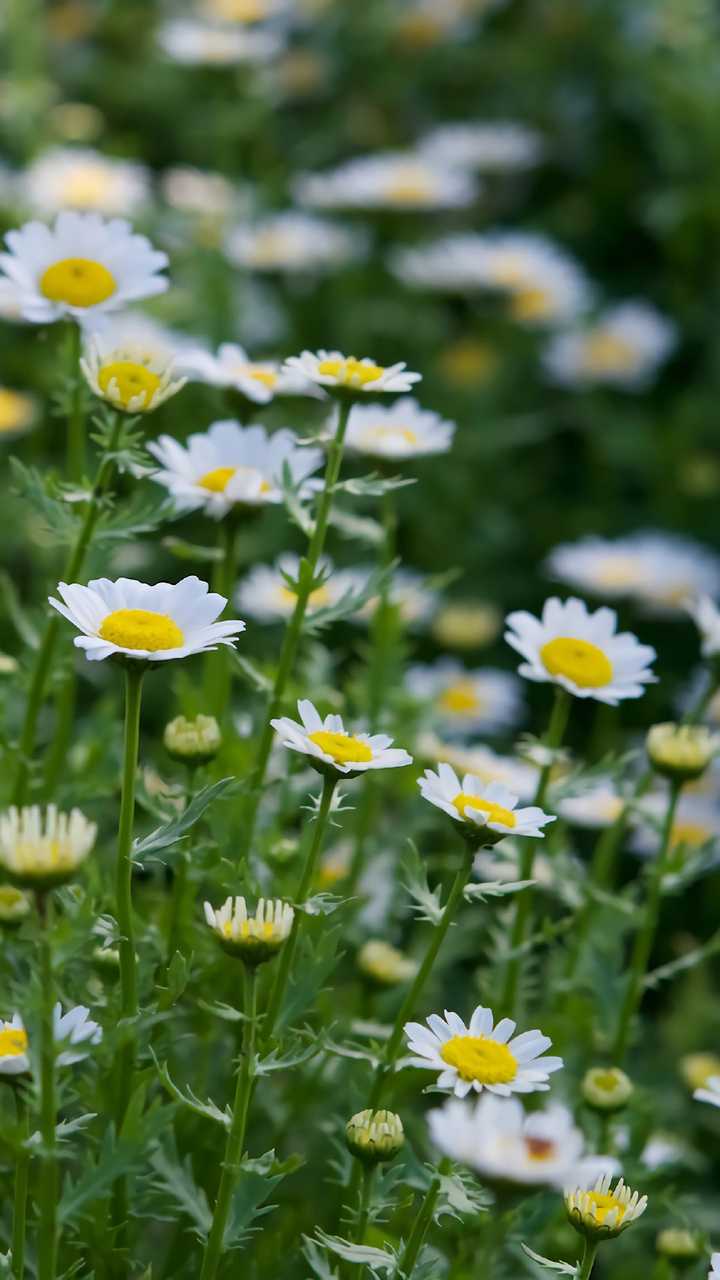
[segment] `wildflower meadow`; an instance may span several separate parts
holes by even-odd
[[[0,15],[0,537],[0,1276],[20,1280],[534,1280],[712,1280],[720,1277],[720,459],[717,449],[719,13],[706,0],[27,0],[6,0]]]

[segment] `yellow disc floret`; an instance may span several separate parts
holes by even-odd
[[[320,730],[308,734],[309,740],[319,747],[324,754],[328,755],[339,764],[366,763],[372,760],[372,750],[368,744],[355,737],[339,732]]]
[[[10,1057],[19,1056],[27,1051],[28,1044],[28,1036],[23,1028],[7,1026],[7,1025],[0,1030],[0,1057]]]
[[[486,1085],[507,1084],[516,1079],[518,1067],[517,1060],[507,1045],[484,1036],[468,1035],[455,1036],[444,1043],[439,1051],[443,1061],[455,1069],[462,1080]]]
[[[98,383],[103,393],[115,402],[126,408],[134,401],[134,409],[146,409],[150,407],[161,383],[160,377],[144,365],[129,361],[117,361],[103,366],[98,372]]]
[[[228,485],[235,475],[245,474],[249,477],[260,474],[254,468],[237,466],[221,466],[206,473],[196,482],[199,486],[211,492],[218,493],[224,493]],[[270,492],[271,487],[266,480],[261,480],[259,491],[262,495]]]
[[[34,411],[34,403],[31,397],[9,389],[0,387],[0,433],[5,432],[11,433],[23,429],[32,422]]]
[[[599,331],[586,338],[584,346],[582,360],[584,368],[590,373],[602,375],[633,372],[638,362],[638,353],[636,348],[615,334]]]
[[[348,386],[363,386],[379,379],[384,373],[383,367],[372,364],[365,364],[351,356],[344,359],[330,359],[321,361],[318,366],[318,370],[321,375],[333,377],[339,385]]]
[[[475,687],[470,680],[461,680],[447,687],[440,695],[438,702],[441,709],[451,713],[460,715],[476,711],[479,706],[479,701]]]
[[[606,655],[599,647],[583,639],[572,637],[556,637],[542,646],[540,650],[540,658],[550,675],[562,675],[581,688],[598,688],[609,684],[613,677],[613,667]]]
[[[52,301],[65,303],[71,306],[85,308],[97,305],[105,301],[116,292],[117,285],[114,277],[107,267],[101,263],[88,259],[78,257],[64,259],[55,263],[46,269],[40,278],[39,287],[44,296]]]
[[[184,644],[184,636],[182,631],[174,620],[167,615],[140,609],[120,609],[109,614],[101,624],[98,634],[104,640],[125,649],[154,652],[179,648]]]
[[[516,826],[516,816],[512,811],[493,802],[472,794],[461,792],[454,798],[452,802],[460,814],[465,817],[467,808],[478,810],[488,815],[488,821],[512,828]]]
[[[626,1213],[627,1205],[611,1192],[602,1192],[593,1190],[586,1193],[589,1203],[588,1209],[595,1221],[602,1224],[613,1210],[617,1210],[617,1223],[621,1222]]]

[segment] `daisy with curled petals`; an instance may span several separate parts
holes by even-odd
[[[394,393],[407,392],[423,376],[418,373],[406,371],[406,365],[403,361],[387,367],[378,365],[371,357],[356,358],[337,351],[321,349],[314,353],[305,349],[300,356],[291,357],[285,362],[284,369],[300,374],[331,392],[354,395],[390,392]]]
[[[341,716],[330,714],[323,719],[310,700],[298,700],[299,723],[286,717],[271,720],[271,724],[285,747],[308,756],[311,764],[320,772],[352,777],[370,770],[401,767],[412,763],[412,757],[403,749],[392,748],[392,739],[386,735],[361,733],[354,735],[347,734]]]
[[[28,1054],[28,1037],[22,1020],[19,1014],[14,1013],[10,1021],[0,1021],[0,1076],[15,1076],[23,1074],[30,1070],[30,1060]]]
[[[160,273],[168,264],[167,254],[154,248],[145,236],[134,234],[129,223],[120,219],[106,220],[94,213],[83,214],[68,211],[59,214],[51,228],[35,220],[5,235],[8,252],[0,254],[0,268],[16,287],[22,316],[35,323],[48,323],[68,316],[80,321],[119,309],[136,300],[157,295],[168,288],[168,279]]]
[[[270,436],[262,426],[243,427],[233,419],[212,423],[207,432],[190,435],[185,446],[165,434],[147,448],[161,464],[161,469],[151,474],[154,480],[169,490],[179,510],[203,509],[213,519],[220,519],[237,507],[258,507],[282,502],[282,476],[286,466],[295,486],[302,486],[323,461],[320,449],[299,447],[293,432],[283,429]]]
[[[484,783],[472,774],[465,774],[461,782],[453,768],[448,763],[439,763],[437,774],[428,768],[418,782],[422,796],[464,827],[464,835],[481,843],[493,844],[507,836],[543,838],[543,827],[556,819],[535,805],[517,809],[518,797],[502,784],[497,782]]]
[[[602,607],[592,614],[581,600],[572,598],[564,602],[554,597],[546,601],[540,620],[524,610],[508,614],[505,639],[525,660],[518,669],[521,675],[533,681],[555,683],[575,697],[591,698],[612,706],[625,699],[643,696],[645,684],[656,681],[650,666],[656,655],[652,647],[640,644],[634,634],[617,631],[617,616],[614,610]]]
[[[246,624],[236,619],[217,622],[227,602],[223,596],[209,591],[207,584],[192,575],[175,584],[163,583],[151,585],[124,578],[113,581],[106,579],[92,580],[87,586],[60,583],[57,589],[62,601],[51,597],[49,603],[83,634],[75,637],[75,646],[84,650],[89,661],[97,661],[118,655],[146,662],[159,662],[182,658],[215,649],[218,645],[233,646]]]
[[[158,327],[141,316],[126,315],[107,321],[100,328],[86,331],[80,365],[84,377],[95,394],[122,411],[133,414],[152,411],[183,388],[187,379],[174,376],[176,354]]]
[[[451,448],[456,425],[442,419],[439,414],[424,409],[411,397],[401,397],[389,406],[357,406],[348,425],[346,440],[347,447],[354,452],[380,459],[403,460],[447,452]]]
[[[568,1219],[578,1232],[591,1240],[598,1241],[615,1237],[625,1230],[644,1213],[648,1202],[647,1198],[625,1185],[622,1178],[612,1187],[610,1174],[603,1174],[589,1191],[579,1188],[566,1192],[565,1205]]]
[[[230,343],[223,343],[216,354],[200,349],[187,350],[181,361],[182,370],[190,380],[202,382],[212,386],[230,388],[240,393],[253,403],[266,405],[277,395],[300,395],[323,396],[318,388],[302,376],[282,370],[278,361],[254,361],[240,346]]]
[[[462,1098],[472,1091],[480,1093],[485,1089],[500,1096],[549,1090],[549,1075],[564,1067],[561,1057],[543,1056],[553,1042],[537,1029],[514,1035],[516,1024],[512,1019],[503,1018],[495,1026],[491,1009],[477,1006],[468,1025],[455,1013],[446,1011],[444,1019],[434,1013],[427,1018],[427,1026],[413,1022],[407,1023],[404,1029],[413,1058],[407,1064],[440,1072],[436,1087]]]

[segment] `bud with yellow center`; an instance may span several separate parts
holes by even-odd
[[[215,911],[207,901],[204,905],[206,921],[216,934],[223,949],[231,955],[240,958],[250,968],[272,959],[282,947],[291,932],[294,919],[294,911],[290,905],[279,900],[260,899],[253,914],[249,914],[245,898],[239,897],[228,897],[222,907]]]
[[[89,822],[77,808],[68,813],[59,812],[55,805],[50,805],[45,810],[36,805],[19,809],[14,806],[0,816],[0,863],[13,881],[23,887],[39,890],[46,890],[71,880],[94,846],[97,830],[96,824]]]
[[[659,1255],[668,1259],[677,1264],[688,1263],[700,1257],[703,1250],[701,1242],[697,1235],[692,1231],[681,1228],[667,1228],[660,1231],[656,1239],[656,1250]]]
[[[198,766],[207,763],[214,758],[221,746],[222,738],[217,720],[212,716],[198,715],[193,720],[180,715],[166,725],[163,737],[164,746],[171,758],[189,766]]]
[[[346,1140],[349,1151],[358,1159],[369,1164],[377,1164],[391,1160],[401,1149],[404,1143],[404,1132],[402,1122],[399,1116],[391,1111],[366,1109],[354,1115],[346,1124]]]
[[[18,927],[31,911],[31,900],[28,894],[13,885],[0,885],[0,925],[6,929]]]
[[[677,781],[688,781],[701,777],[720,747],[720,737],[701,725],[685,725],[667,722],[655,725],[649,730],[646,742],[648,755],[653,767],[658,773]]]
[[[625,1185],[622,1177],[613,1189],[610,1174],[600,1176],[591,1190],[579,1188],[564,1195],[567,1217],[578,1233],[593,1243],[618,1236],[643,1214],[647,1206],[647,1198]]]
[[[633,1083],[623,1070],[616,1067],[601,1068],[588,1069],[582,1083],[583,1099],[589,1107],[601,1112],[610,1112],[620,1110],[626,1106],[634,1091]]]
[[[408,981],[417,973],[417,963],[408,957],[404,953],[382,939],[374,939],[365,943],[357,954],[357,966],[362,975],[381,987],[392,987]]]

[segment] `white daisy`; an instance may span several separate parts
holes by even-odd
[[[471,1167],[483,1180],[524,1185],[547,1185],[561,1189],[568,1185],[590,1185],[603,1173],[619,1173],[618,1162],[608,1155],[585,1156],[585,1137],[575,1125],[572,1114],[563,1104],[555,1103],[527,1115],[517,1098],[498,1098],[486,1093],[474,1105],[450,1097],[441,1108],[428,1112],[428,1123],[433,1144],[453,1160]]]
[[[70,315],[81,320],[121,308],[133,301],[163,293],[168,287],[168,279],[159,273],[167,266],[167,254],[154,249],[146,237],[134,234],[128,222],[118,219],[106,222],[99,215],[61,212],[51,228],[33,220],[17,230],[8,232],[5,238],[9,251],[0,255],[0,267],[17,288],[23,317],[37,323],[47,323]]]
[[[676,807],[669,843],[670,854],[680,867],[687,856],[691,855],[720,836],[720,811],[714,801],[714,797],[694,793],[692,789],[685,788]],[[636,825],[631,837],[630,848],[640,856],[657,856],[660,840],[660,833],[667,809],[667,796],[658,793],[646,796],[636,808],[634,818]]]
[[[283,429],[271,435],[260,425],[243,428],[236,420],[223,420],[212,424],[206,432],[191,435],[184,446],[166,434],[148,445],[148,450],[160,463],[162,469],[153,473],[151,478],[169,490],[179,510],[203,509],[211,518],[220,519],[236,506],[255,507],[283,502],[282,475],[287,465],[294,485],[301,486],[321,465],[324,458],[320,449],[299,447],[293,432]]]
[[[519,683],[515,675],[493,668],[467,669],[452,659],[441,658],[431,665],[415,665],[406,672],[406,686],[411,695],[419,701],[429,703],[434,717],[443,729],[465,732],[495,732],[509,727],[516,723],[521,712],[522,700]]]
[[[563,796],[557,800],[557,808],[561,817],[570,824],[593,829],[609,827],[614,824],[627,803],[613,781],[609,779],[594,780],[592,785],[574,795]]]
[[[216,649],[219,645],[233,647],[245,624],[237,619],[216,621],[227,603],[223,596],[209,591],[207,584],[192,575],[175,584],[163,583],[150,585],[122,577],[114,582],[107,579],[91,580],[87,586],[61,583],[57,587],[63,603],[51,597],[49,603],[83,633],[74,639],[75,646],[84,650],[89,661],[98,661],[117,654],[153,662],[166,661]]]
[[[185,385],[186,378],[173,376],[176,371],[176,354],[160,328],[143,316],[126,313],[108,320],[98,329],[86,330],[80,366],[86,380],[95,394],[130,414],[148,412],[157,408]]]
[[[516,1023],[508,1018],[501,1019],[495,1027],[491,1009],[477,1006],[467,1026],[456,1013],[445,1011],[444,1019],[433,1013],[427,1019],[427,1026],[412,1021],[404,1027],[412,1057],[408,1065],[439,1071],[437,1087],[463,1099],[471,1090],[481,1093],[484,1088],[505,1098],[512,1094],[549,1090],[548,1076],[564,1066],[561,1057],[542,1057],[552,1041],[536,1029],[514,1036]]]
[[[68,1043],[70,1047],[62,1051],[57,1058],[57,1066],[73,1065],[87,1057],[87,1051],[78,1047],[84,1044],[98,1045],[102,1038],[102,1028],[89,1017],[90,1010],[83,1006],[77,1006],[70,1009],[63,1015],[61,1002],[56,1002],[53,1012],[53,1031],[56,1044]]]
[[[553,597],[545,602],[541,620],[523,610],[508,614],[505,639],[525,660],[519,668],[520,675],[533,681],[555,683],[579,698],[592,698],[609,705],[616,705],[620,700],[642,696],[646,683],[656,681],[649,665],[657,655],[652,647],[640,644],[634,634],[617,631],[617,615],[612,609],[601,608],[591,614],[583,601],[573,598],[563,602]]]
[[[682,612],[693,597],[720,592],[720,556],[690,539],[649,530],[614,539],[587,536],[575,543],[561,544],[550,555],[546,563],[547,572],[558,580],[605,597],[630,597],[650,611],[658,614]]]
[[[175,166],[163,172],[160,182],[162,196],[168,205],[179,212],[203,219],[224,219],[229,217],[237,200],[237,193],[231,182],[220,173],[198,169],[191,166]]]
[[[711,1255],[711,1268],[708,1276],[708,1280],[716,1280],[720,1275],[720,1252],[716,1252]]]
[[[365,241],[359,232],[299,211],[289,210],[269,215],[253,224],[240,225],[230,231],[226,247],[228,256],[232,262],[247,269],[266,272],[299,273],[315,274],[343,266],[362,252]]]
[[[355,407],[347,427],[346,446],[354,452],[382,459],[403,460],[448,452],[451,447],[456,424],[445,420],[437,413],[424,409],[411,397],[402,396],[390,405],[360,405]]]
[[[641,301],[628,301],[608,309],[586,329],[555,335],[542,356],[546,370],[556,382],[575,388],[603,384],[631,391],[641,391],[652,381],[662,363],[668,358],[677,341],[675,326],[652,307]]]
[[[158,29],[157,36],[158,44],[165,54],[178,63],[188,65],[233,66],[249,63],[265,62],[274,57],[282,48],[282,42],[276,32],[265,29],[253,29],[201,22],[190,19],[178,18],[167,22]]]
[[[707,1081],[704,1087],[696,1089],[693,1093],[693,1098],[698,1101],[704,1102],[716,1107],[720,1107],[720,1076],[712,1076]]]
[[[625,1185],[622,1178],[611,1188],[611,1174],[603,1174],[590,1190],[579,1187],[565,1194],[565,1205],[569,1220],[581,1234],[601,1239],[617,1236],[641,1216],[647,1207],[647,1197]]]
[[[149,174],[144,165],[108,156],[88,148],[76,147],[57,147],[43,152],[25,171],[21,179],[21,195],[31,208],[44,216],[51,216],[65,209],[96,213],[105,216],[130,216],[149,200],[150,192]]]
[[[437,774],[428,768],[418,782],[422,797],[454,819],[476,832],[479,827],[489,844],[507,836],[543,838],[542,828],[555,820],[554,816],[546,814],[537,805],[517,809],[519,798],[500,782],[485,783],[471,774],[465,774],[461,781],[451,766],[445,762],[438,764]]]
[[[486,173],[497,173],[529,170],[540,162],[543,152],[543,140],[536,131],[520,123],[512,121],[442,123],[420,140],[419,150],[442,163],[463,168],[473,169]]]
[[[203,382],[216,387],[233,388],[255,404],[268,404],[276,395],[306,395],[319,396],[323,394],[312,382],[298,374],[282,369],[279,361],[263,360],[253,360],[240,346],[230,343],[220,344],[217,354],[198,348],[186,350],[181,359],[181,368],[190,380]]]
[[[688,602],[687,610],[697,627],[701,637],[701,650],[704,657],[711,658],[720,653],[720,611],[711,598],[706,594]]]
[[[413,384],[421,380],[422,374],[407,371],[404,361],[385,367],[376,364],[372,358],[366,357],[359,359],[353,356],[345,356],[340,352],[321,349],[315,353],[305,350],[298,356],[289,358],[282,369],[300,374],[320,386],[343,392],[357,393],[408,392]]]
[[[284,717],[270,721],[284,747],[308,756],[312,764],[322,772],[328,770],[350,776],[376,769],[401,767],[412,763],[412,758],[404,749],[392,748],[392,739],[384,734],[370,734],[363,732],[353,735],[347,734],[341,716],[329,714],[323,720],[310,700],[298,700],[300,723]]]
[[[281,947],[291,932],[295,913],[290,905],[280,900],[259,899],[254,912],[248,912],[245,897],[227,897],[221,908],[214,909],[208,901],[203,904],[206,922],[216,935],[224,949],[231,954],[240,956],[253,965],[271,958]]]
[[[22,1020],[19,1014],[15,1013],[9,1022],[0,1020],[0,1075],[13,1076],[26,1073],[30,1068],[30,1060],[28,1054],[28,1037]]]
[[[52,804],[45,808],[35,805],[18,808],[14,805],[0,815],[0,863],[12,878],[30,887],[46,888],[69,880],[86,859],[94,846],[97,833],[97,825],[87,819],[79,809],[74,808],[68,813],[59,811],[56,805]]]
[[[252,567],[240,585],[236,598],[238,606],[244,612],[260,622],[269,623],[288,619],[295,609],[297,595],[292,584],[297,582],[300,559],[295,553],[284,553],[273,566],[259,565]],[[318,567],[325,580],[310,595],[307,606],[309,616],[321,609],[335,605],[350,592],[357,590],[357,579],[354,571],[334,569],[331,563],[326,557]]]
[[[417,745],[418,755],[437,763],[446,762],[459,772],[471,774],[485,784],[493,782],[501,783],[522,800],[531,800],[537,787],[538,771],[533,765],[514,756],[500,755],[483,744],[466,745],[448,741],[431,732],[425,732],[420,735]]]
[[[478,193],[478,185],[475,179],[464,170],[441,164],[418,152],[388,151],[352,159],[325,173],[299,175],[294,184],[294,193],[300,204],[323,209],[347,208],[352,209],[426,210],[464,207],[474,202]]]
[[[437,592],[428,587],[426,578],[415,571],[401,568],[393,574],[389,590],[389,602],[397,611],[404,626],[411,629],[422,627],[430,621],[437,607],[439,597]],[[375,613],[379,602],[378,598],[371,598],[354,616],[355,621],[366,623],[371,620]],[[359,588],[366,583],[373,569],[369,566],[347,571],[355,574]]]

